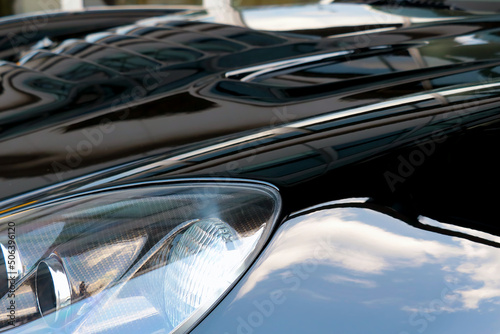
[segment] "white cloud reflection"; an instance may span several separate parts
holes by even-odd
[[[251,272],[246,282],[238,293],[238,298],[249,292],[260,282],[290,276],[294,268],[308,263],[325,269],[319,269],[313,274],[330,283],[355,286],[371,289],[379,288],[376,279],[391,274],[386,277],[399,279],[398,273],[418,269],[416,274],[424,278],[427,268],[423,265],[434,265],[428,269],[437,275],[431,279],[442,279],[440,289],[444,289],[448,281],[455,281],[454,288],[448,288],[445,297],[441,296],[441,291],[437,291],[436,298],[443,298],[444,305],[440,312],[450,312],[477,309],[482,302],[500,302],[500,249],[464,239],[446,236],[414,228],[398,220],[376,212],[358,209],[336,209],[315,213],[292,220],[282,229],[271,243],[258,263],[258,269]],[[410,312],[417,310],[425,313],[425,301],[420,303],[414,300],[401,309]],[[406,283],[392,280],[394,286]]]
[[[377,284],[375,281],[357,278],[349,277],[350,276],[338,275],[333,274],[323,278],[327,281],[338,284],[353,284],[358,285],[365,288],[373,288],[377,286]]]
[[[457,272],[468,275],[470,279],[481,284],[479,288],[469,288],[457,291],[461,295],[463,304],[466,309],[477,309],[480,302],[496,300],[500,297],[500,253],[499,249],[478,244],[475,244],[467,240],[461,240],[460,242],[463,248],[466,258],[461,265],[456,268]]]

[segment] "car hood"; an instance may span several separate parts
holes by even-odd
[[[409,12],[394,13],[379,7],[348,4],[324,5],[250,9],[245,11],[218,11],[195,8],[151,11],[135,18],[128,9],[128,21],[118,20],[102,24],[102,16],[113,12],[88,11],[73,13],[44,14],[21,19],[0,21],[0,30],[8,43],[3,43],[4,62],[0,66],[1,87],[0,98],[0,175],[2,182],[0,197],[4,199],[46,187],[55,189],[99,186],[105,182],[123,182],[145,177],[225,176],[231,168],[206,161],[223,156],[238,157],[244,145],[259,147],[271,141],[281,141],[310,134],[310,126],[319,118],[363,109],[364,116],[394,100],[401,109],[423,94],[432,94],[430,105],[446,106],[465,96],[450,99],[438,92],[474,86],[483,89],[496,84],[500,68],[500,26],[497,16],[479,16],[445,11]],[[240,167],[238,175],[287,185],[279,172],[262,175]],[[23,28],[36,17],[39,23],[36,36],[21,33]],[[325,162],[307,178],[313,177],[328,167]],[[410,114],[428,106],[413,106],[404,112]],[[71,34],[64,30],[65,24],[76,32]],[[356,19],[344,20],[347,15]]]

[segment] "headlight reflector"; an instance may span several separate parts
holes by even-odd
[[[188,329],[203,316],[248,267],[264,244],[279,213],[280,199],[276,189],[263,184],[240,182],[196,182],[188,183],[134,186],[84,194],[30,207],[25,210],[0,219],[0,243],[5,244],[8,223],[14,222],[16,227],[16,245],[22,255],[25,270],[16,277],[16,300],[22,301],[14,324],[0,322],[0,329],[15,332],[44,332],[111,333],[131,332],[140,329],[168,333],[177,329]],[[5,309],[13,299],[7,292],[0,298],[0,315],[3,320],[8,318]]]

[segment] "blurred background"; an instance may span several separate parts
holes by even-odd
[[[84,7],[110,5],[160,5],[164,4],[173,5],[202,5],[203,0],[0,0],[0,16],[26,13],[30,12],[43,11],[49,9],[53,10],[58,9],[76,9]],[[318,0],[235,0],[231,3],[237,7],[242,7],[268,5],[289,4],[312,3],[318,2]]]

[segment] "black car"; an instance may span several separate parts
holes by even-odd
[[[500,134],[500,23],[495,2],[403,1],[369,1],[360,3],[332,3],[239,9],[231,7],[118,7],[6,17],[0,21],[0,180],[0,331],[11,333],[396,333],[497,333],[500,327],[500,231],[496,211],[500,164],[497,157]]]

